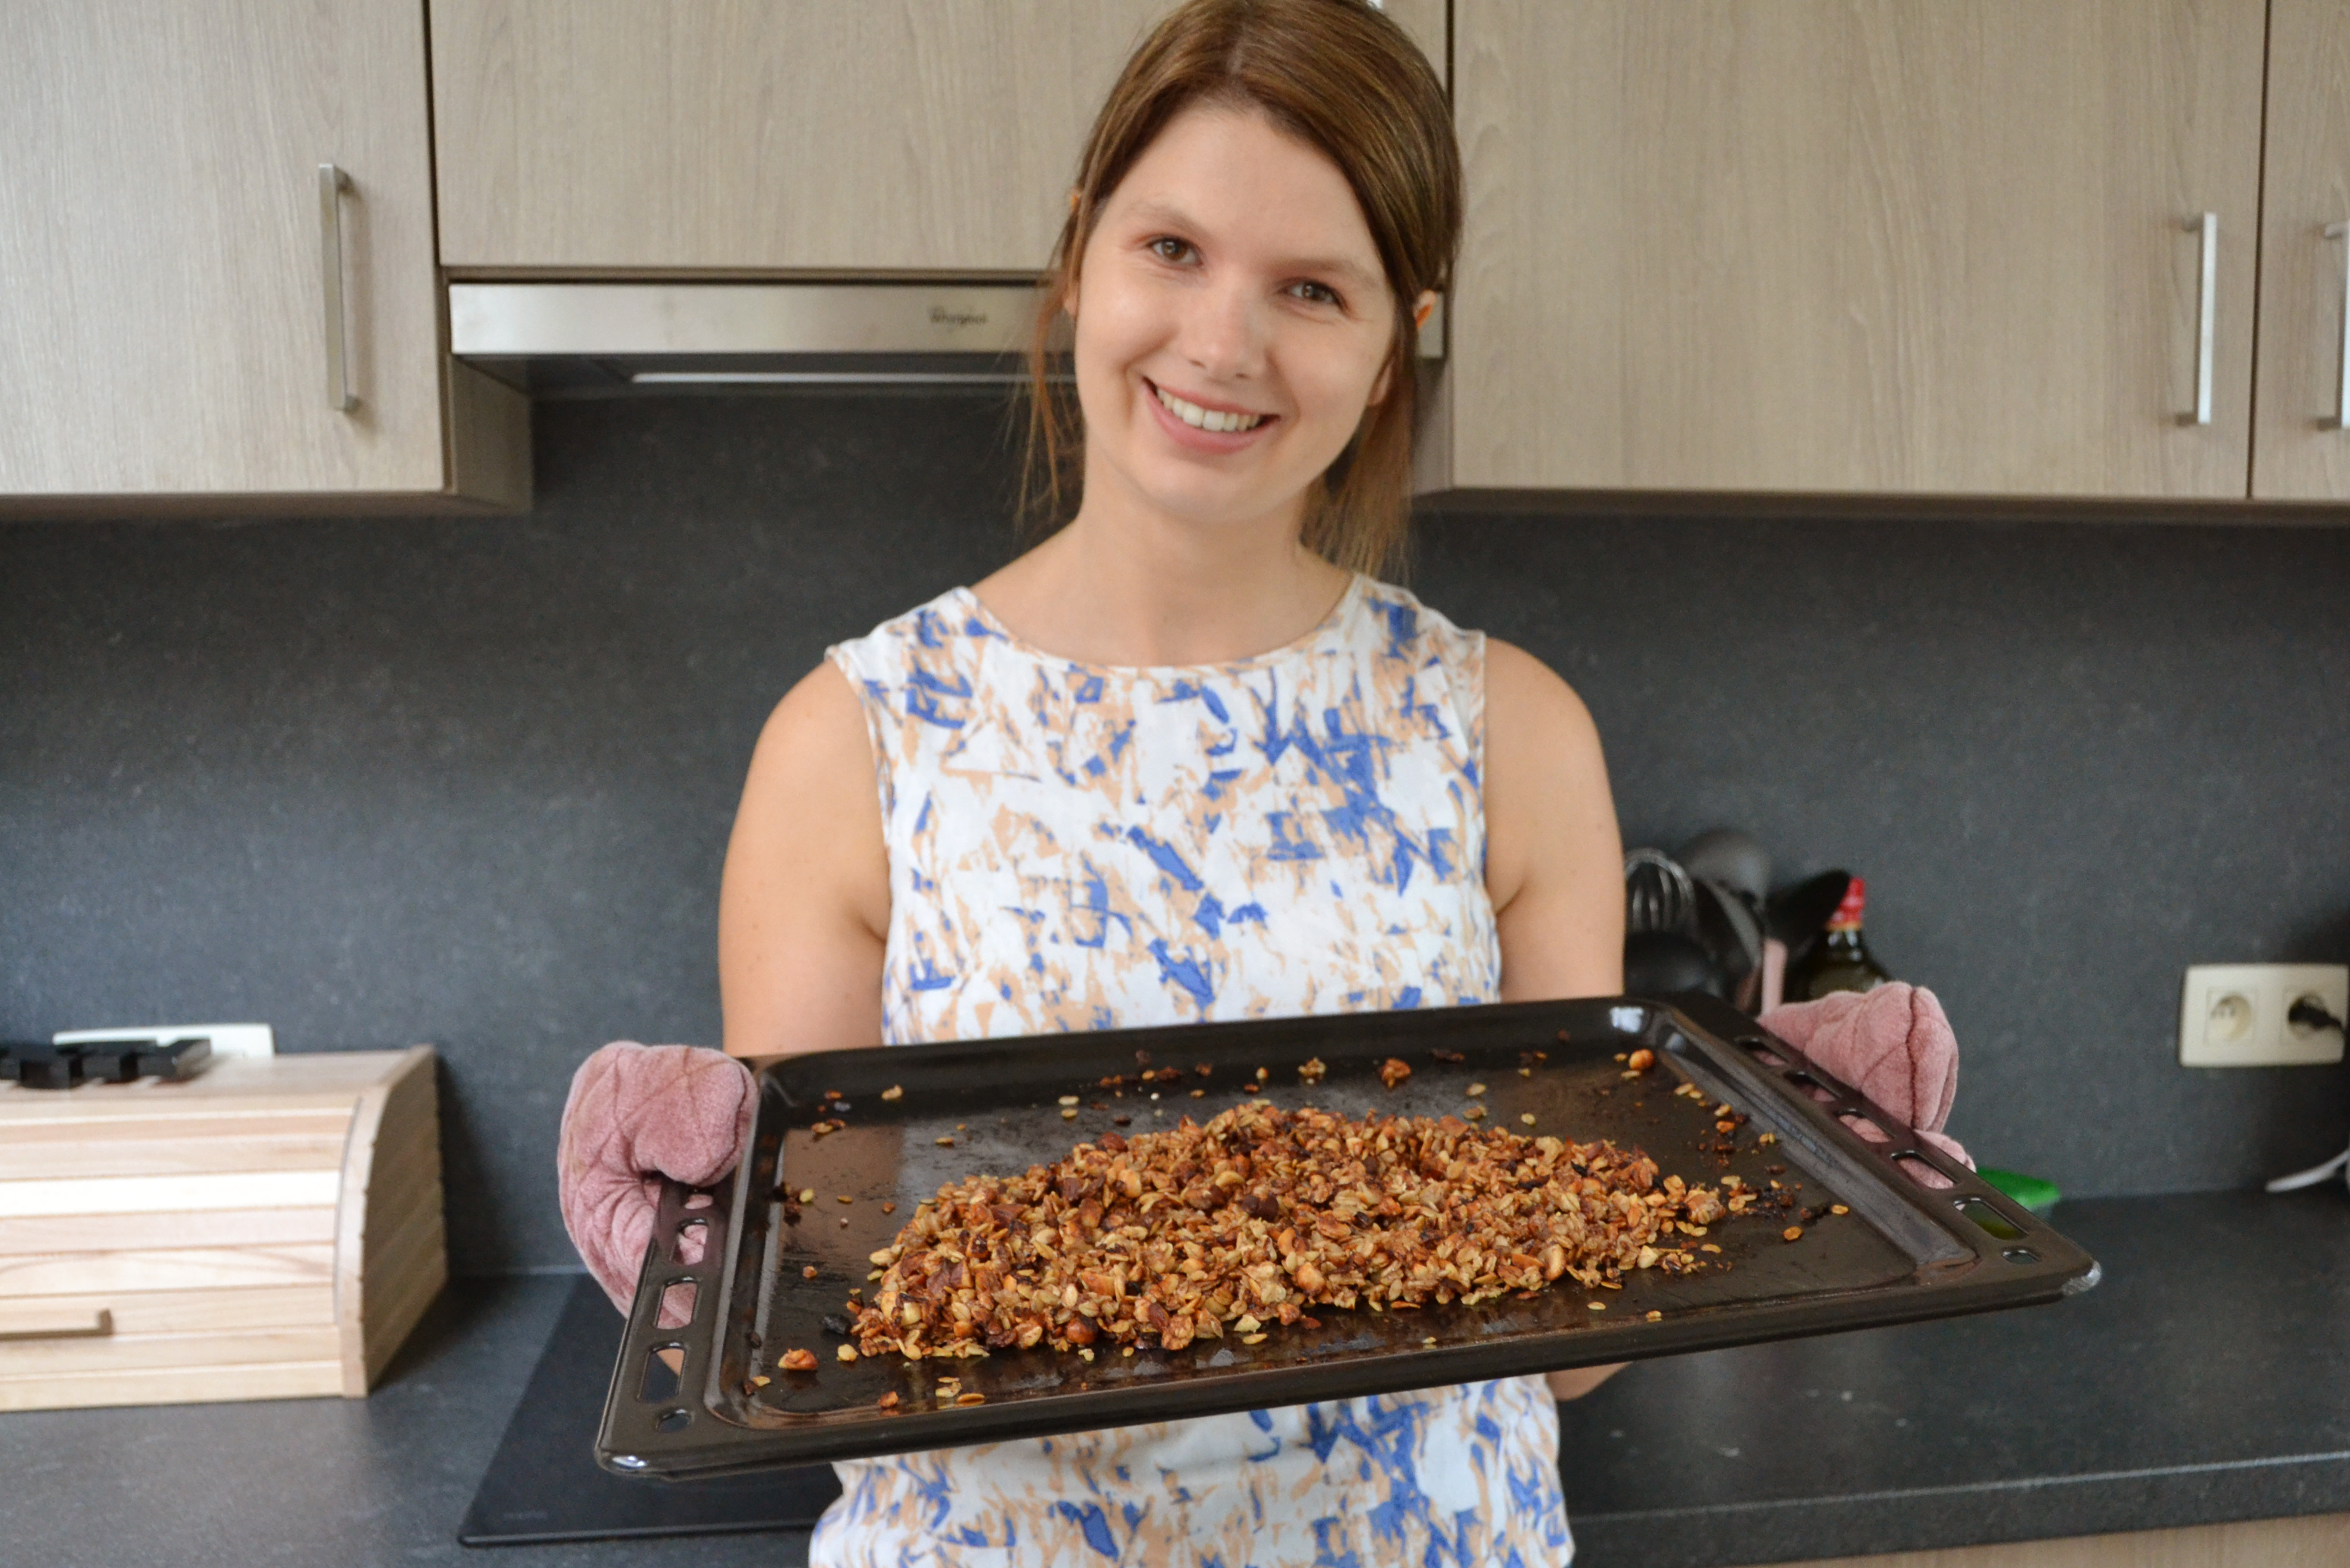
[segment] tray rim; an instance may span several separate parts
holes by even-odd
[[[2094,1287],[2101,1274],[2096,1260],[1753,1020],[1708,995],[1629,996],[1478,1005],[1480,1018],[1598,1007],[1638,1009],[1646,1033],[1679,1036],[1676,1058],[1711,1094],[1732,1084],[1743,1104],[1770,1104],[1789,1154],[1808,1168],[1821,1161],[1867,1179],[1869,1200],[1854,1207],[1919,1266],[1904,1281],[1780,1300],[1694,1308],[1654,1324],[1636,1319],[1556,1335],[1375,1353],[1312,1368],[1332,1399],[2051,1303]],[[1039,1418],[1041,1401],[895,1414],[853,1427],[837,1422],[786,1428],[746,1426],[728,1417],[722,1336],[743,1289],[755,1291],[766,1248],[746,1246],[753,1179],[762,1166],[756,1142],[729,1177],[701,1191],[708,1206],[689,1212],[696,1190],[666,1182],[598,1434],[598,1462],[619,1475],[683,1480],[1291,1404],[1298,1366],[1243,1368],[1220,1378],[1072,1392],[1052,1397],[1054,1416]],[[794,1103],[780,1074],[888,1049],[896,1078],[931,1064],[999,1053],[1016,1042],[1008,1037],[754,1059],[755,1092]],[[627,1383],[652,1348],[674,1344],[684,1352],[676,1404],[694,1406],[676,1433],[654,1432],[649,1406],[632,1397]],[[656,1326],[661,1293],[689,1278],[699,1287],[691,1322],[670,1331]],[[713,1226],[703,1264],[690,1268],[669,1262],[678,1226],[696,1219]],[[1162,1037],[1203,1026],[1180,1025],[1090,1033],[1090,1044]],[[1964,1203],[1985,1204],[2020,1235],[1997,1239],[1960,1211]],[[1918,1158],[1952,1182],[1948,1190],[1924,1189],[1893,1162]],[[1837,1118],[1863,1115],[1889,1135],[1885,1145],[1870,1144]],[[1205,1025],[1228,1032],[1295,1029],[1298,1018]],[[892,1439],[882,1447],[839,1438],[885,1428]],[[1393,1022],[1442,1017],[1461,1009],[1378,1015]],[[2030,1264],[2009,1263],[2001,1254],[2020,1247],[2037,1252]],[[1831,1098],[1816,1101],[1796,1081],[1816,1083]],[[1754,1059],[1757,1046],[1781,1057],[1778,1068]],[[1040,1035],[1038,1047],[1067,1042]]]

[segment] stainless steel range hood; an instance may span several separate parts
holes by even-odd
[[[600,397],[668,392],[809,388],[1006,388],[1025,379],[1024,358],[1041,298],[1034,283],[920,283],[457,282],[448,286],[452,352],[490,374],[540,397]],[[1423,358],[1441,353],[1441,309],[1419,336]],[[1056,351],[1066,348],[1066,321],[1052,342]]]
[[[448,287],[452,354],[537,396],[591,396],[715,389],[879,386],[1002,387],[1020,379],[1040,292],[1030,283],[928,284],[760,283],[452,283]]]

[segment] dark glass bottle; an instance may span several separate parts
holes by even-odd
[[[1867,992],[1893,978],[1868,954],[1862,933],[1865,901],[1865,879],[1852,877],[1844,898],[1826,924],[1825,935],[1787,975],[1783,990],[1786,1002],[1812,1001],[1836,992]]]

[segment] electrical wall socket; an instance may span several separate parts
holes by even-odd
[[[2179,1024],[2179,1061],[2182,1065],[2212,1067],[2331,1064],[2344,1060],[2345,1038],[2339,1030],[2290,1024],[2286,1014],[2304,996],[2314,1000],[2336,1020],[2350,1016],[2350,967],[2339,965],[2199,965],[2186,971]]]

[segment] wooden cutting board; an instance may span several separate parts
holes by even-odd
[[[0,1410],[331,1395],[362,1397],[447,1279],[433,1051],[422,1044],[402,1052],[332,1053],[218,1061],[188,1083],[88,1084],[58,1092],[0,1082]]]

